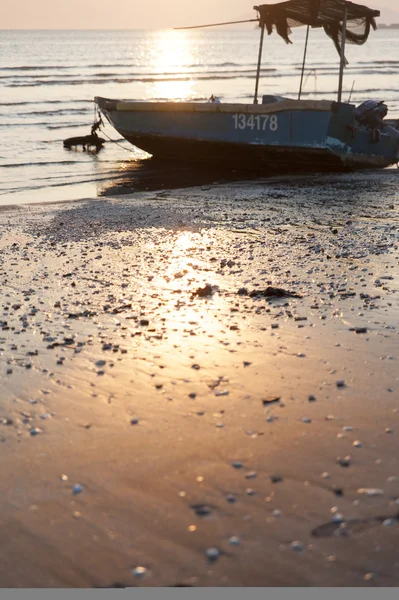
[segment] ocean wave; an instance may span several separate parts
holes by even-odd
[[[63,71],[78,70],[80,73],[82,69],[117,69],[132,68],[134,64],[127,62],[118,62],[120,63],[104,64],[90,64],[86,65],[81,63],[70,65],[40,65],[0,67],[0,72],[6,72],[8,77],[10,72],[29,72],[58,71]],[[244,68],[251,67],[256,68],[256,62],[247,63],[225,62],[221,62],[219,63],[205,64],[203,68],[210,68],[239,67]],[[192,64],[180,65],[188,69],[199,67],[198,64],[194,63]],[[148,69],[148,63],[142,64],[134,63],[135,68],[144,68]]]
[[[11,82],[6,87],[25,87],[43,85],[75,85],[89,83],[105,83],[101,80],[105,78],[109,81],[116,81],[128,79],[131,81],[147,81],[152,79],[162,81],[174,81],[182,79],[201,79],[210,77],[243,76],[248,74],[252,75],[257,71],[254,69],[215,70],[205,67],[200,70],[188,71],[135,72],[116,72],[96,73],[90,74],[90,79],[84,76],[79,73],[79,77],[74,73],[56,79],[54,74],[48,75],[41,75],[39,79],[25,76],[0,76],[0,78]],[[261,74],[276,73],[278,68],[270,68],[266,67],[261,69]]]
[[[374,69],[365,70],[361,69],[359,69],[359,67],[354,66],[349,70],[349,74],[353,75],[356,74],[364,76],[365,75],[377,75],[381,76],[390,75],[396,75],[397,77],[397,72],[398,71],[394,70]]]
[[[25,117],[36,116],[34,115],[54,116],[77,115],[81,115],[89,113],[92,111],[92,107],[85,108],[66,108],[58,110],[52,110],[34,111],[24,112],[23,115]]]
[[[73,68],[75,67],[63,66],[35,66],[31,65],[33,66],[20,66],[4,67],[0,67],[0,72],[5,71],[31,71],[52,70],[64,70]]]
[[[46,104],[64,104],[81,103],[94,102],[94,100],[83,99],[55,100],[45,99],[47,100],[29,101],[3,102],[0,102],[0,106],[22,106]]]
[[[37,127],[42,127],[48,129],[59,129],[75,127],[75,128],[88,126],[88,122],[80,123],[75,122],[73,123],[67,122],[69,123],[60,123],[56,125],[50,124],[47,122],[39,122],[35,121],[31,122],[18,121],[20,122],[4,123],[0,123],[0,129],[8,129],[12,127],[16,128]]]
[[[99,174],[94,177],[92,176],[86,176],[83,174],[80,175],[81,179],[75,175],[73,180],[53,182],[50,178],[42,178],[40,181],[36,180],[29,185],[19,185],[15,187],[11,187],[6,189],[0,190],[0,195],[13,194],[23,192],[27,192],[49,188],[54,188],[79,185],[90,183],[96,184],[94,183],[119,179],[121,176],[120,172],[114,171],[109,171],[103,174]]]
[[[40,126],[44,127],[48,124],[45,122],[26,122],[21,121],[17,122],[5,123],[0,123],[0,129],[8,129],[12,127],[18,128],[31,127],[40,127]]]
[[[13,88],[23,88],[45,86],[54,86],[71,85],[75,86],[91,84],[100,85],[115,83],[123,84],[128,83],[153,83],[176,82],[190,81],[195,80],[199,81],[210,80],[229,80],[247,78],[254,79],[256,76],[255,72],[240,72],[228,74],[217,74],[191,75],[175,77],[156,77],[152,76],[144,77],[130,77],[124,78],[118,77],[104,80],[94,79],[75,80],[66,82],[65,80],[56,80],[52,81],[36,80],[35,82],[17,83],[8,84],[6,87]],[[263,77],[287,77],[295,75],[293,74],[283,74],[274,72],[262,72]]]
[[[64,123],[56,125],[42,124],[43,125],[49,130],[67,129],[70,128],[87,127],[89,123],[85,122],[87,123]]]
[[[71,165],[75,164],[76,161],[45,161],[43,162],[13,163],[5,164],[1,164],[2,169],[3,168],[9,168],[30,167],[44,166],[63,165]]]
[[[360,64],[380,64],[399,65],[399,61],[397,60],[376,60],[372,61],[357,61],[359,65]]]

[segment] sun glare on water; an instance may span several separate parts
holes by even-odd
[[[158,73],[161,80],[154,83],[153,93],[154,97],[162,99],[181,100],[189,98],[193,93],[193,81],[187,78],[187,66],[194,64],[195,60],[193,53],[193,48],[191,40],[187,33],[183,31],[166,30],[157,32],[154,42],[155,44],[153,66],[154,73]],[[166,77],[170,80],[165,81]]]

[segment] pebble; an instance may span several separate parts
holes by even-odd
[[[30,431],[30,435],[33,436],[39,435],[40,434],[44,432],[39,428],[32,428]]]
[[[358,494],[368,496],[366,497],[371,497],[380,496],[384,495],[384,491],[382,489],[374,488],[359,488],[357,491]]]
[[[373,579],[374,579],[375,575],[374,573],[370,572],[369,572],[364,575],[364,579],[365,581],[369,581]]]
[[[279,483],[283,481],[283,477],[278,475],[272,475],[271,477],[270,475],[271,482],[274,484]]]
[[[302,418],[302,422],[306,423],[310,423],[313,421],[308,417],[304,417],[306,418]]]
[[[139,423],[139,419],[137,418],[132,418],[130,422],[132,424],[130,425],[135,425]]]
[[[309,402],[313,402],[316,401],[316,397],[312,394],[308,395],[308,400]]]
[[[383,526],[387,527],[396,525],[398,521],[394,518],[387,518],[389,519],[385,519],[382,524]]]
[[[337,512],[333,515],[332,520],[333,523],[342,523],[344,520],[344,518],[342,514]]]
[[[358,440],[355,440],[352,444],[353,446],[358,448],[362,447],[362,443]]]
[[[236,536],[231,536],[228,541],[229,541],[229,544],[232,545],[236,546],[240,545],[240,538]]]
[[[349,467],[351,463],[351,457],[349,456],[345,456],[347,457],[337,457],[337,461],[336,461],[340,466],[345,467]]]
[[[79,484],[74,484],[72,490],[73,494],[76,495],[82,492],[83,490],[83,486]]]
[[[339,380],[337,381],[336,382],[336,386],[339,387],[345,387],[345,381],[343,380]]]
[[[141,577],[145,575],[147,573],[147,569],[145,567],[141,566],[138,566],[132,569],[132,574],[136,577]]]
[[[303,544],[299,541],[296,540],[291,543],[291,549],[297,552],[301,552],[303,549]]]
[[[212,547],[213,548],[208,548],[205,552],[205,554],[207,558],[210,562],[214,562],[218,559],[220,555],[220,551],[216,548]]]
[[[239,469],[243,467],[243,464],[241,462],[237,461],[233,461],[231,464],[233,468],[238,469]]]
[[[262,398],[262,402],[264,406],[267,406],[269,404],[275,403],[280,401],[281,400],[281,396],[272,395],[270,396],[269,396]]]

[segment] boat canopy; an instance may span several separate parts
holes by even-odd
[[[265,4],[253,7],[259,13],[260,27],[265,26],[269,36],[274,30],[288,43],[292,43],[289,37],[292,27],[307,25],[314,28],[323,27],[326,33],[333,41],[337,51],[341,52],[342,33],[344,28],[343,24],[346,20],[346,42],[361,45],[367,41],[371,27],[376,30],[375,17],[380,16],[380,11],[376,10],[344,0],[289,0],[275,4]]]

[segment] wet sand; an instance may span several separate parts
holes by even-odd
[[[399,376],[398,171],[389,170],[379,173],[279,179],[136,194],[68,203],[5,208],[0,213],[0,279],[3,299],[0,317],[1,454],[0,513],[0,587],[222,586],[395,586],[399,584],[397,549],[399,501]],[[294,294],[275,298],[272,287]]]

